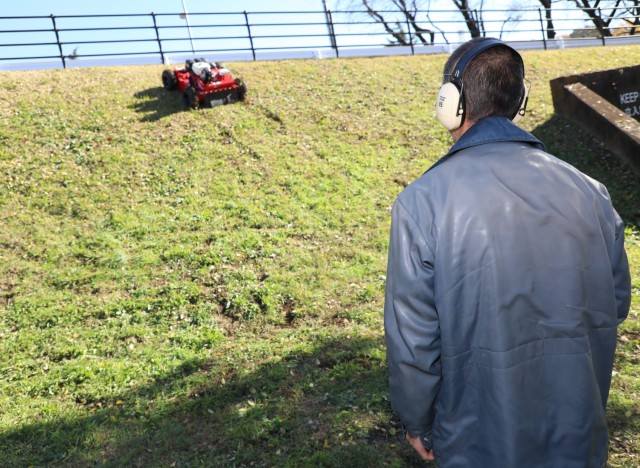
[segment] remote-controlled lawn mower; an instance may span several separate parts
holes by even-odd
[[[163,87],[168,91],[179,90],[183,91],[183,99],[186,106],[195,109],[199,107],[212,107],[236,102],[244,100],[247,90],[246,85],[241,79],[232,77],[231,72],[220,63],[212,62],[201,59],[187,60],[184,68],[177,68],[173,70],[164,70],[162,74]]]

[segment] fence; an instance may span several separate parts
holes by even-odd
[[[379,11],[387,23],[387,27],[360,11],[324,11],[209,13],[170,13],[0,17],[0,69],[44,68],[115,64],[176,63],[190,57],[201,56],[220,61],[263,60],[289,58],[327,58],[353,56],[432,53],[452,50],[456,45],[470,38],[468,23],[459,10],[415,11],[416,22],[411,23],[405,16],[391,11]],[[550,10],[536,9],[468,11],[466,16],[476,22],[482,35],[501,38],[521,48],[554,48],[616,44],[640,43],[640,36],[635,35],[637,16],[631,16],[610,25],[607,30],[595,28],[585,12],[579,9],[554,9],[553,29],[548,21],[547,14]],[[600,10],[592,10],[594,16],[604,19]],[[395,39],[389,32],[389,27],[395,31]]]

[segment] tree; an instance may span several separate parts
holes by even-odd
[[[628,32],[631,35],[635,35],[636,30],[639,25],[640,27],[640,0],[633,0],[631,5],[626,7],[626,11],[630,16],[631,18],[625,18],[625,22],[630,26]]]
[[[540,4],[542,5],[545,10],[546,26],[546,33],[547,39],[554,39],[556,35],[552,18],[552,12],[551,8],[552,4],[552,0],[539,0]]]
[[[395,45],[428,44],[433,44],[435,35],[434,30],[442,34],[444,40],[448,43],[445,33],[430,20],[431,0],[353,0],[345,2],[355,7],[362,7],[364,12],[377,23],[379,23],[392,38],[391,43]],[[483,0],[479,0],[479,7],[472,6],[469,0],[450,0],[462,15],[472,38],[485,36],[484,22],[482,18]],[[423,15],[429,27],[422,26],[418,17]],[[478,0],[472,3],[478,4]]]
[[[455,5],[463,16],[468,29],[472,38],[480,37],[485,35],[484,24],[482,17],[482,6],[483,2],[481,1],[479,10],[477,9],[470,9],[469,0],[452,0]]]
[[[410,45],[415,42],[413,37],[423,44],[433,44],[434,40],[434,34],[432,30],[423,27],[418,24],[417,18],[420,2],[419,0],[391,0],[384,2],[373,0],[360,0],[367,14],[377,22],[381,24],[387,32],[393,37],[392,44],[403,45]],[[385,18],[386,13],[396,10],[403,15],[407,26],[413,30],[413,35],[410,31],[406,31],[399,20],[392,21]],[[429,39],[425,38],[428,34]],[[386,10],[389,8],[393,10]]]
[[[615,2],[608,2],[604,3],[600,0],[574,0],[577,7],[587,14],[603,38],[604,37],[610,37],[612,34],[610,27],[612,21],[624,10],[620,5],[623,4],[623,0],[615,0]],[[608,14],[603,14],[602,9],[607,7],[604,5],[608,5],[611,9]]]

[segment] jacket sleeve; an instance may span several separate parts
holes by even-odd
[[[435,305],[433,252],[416,223],[398,199],[393,206],[386,284],[384,314],[391,403],[407,430],[413,435],[430,434],[434,416],[434,402],[439,390],[441,378],[440,355],[440,329]]]
[[[617,320],[618,324],[622,323],[626,318],[630,309],[631,299],[631,285],[629,265],[624,246],[624,226],[623,222],[617,213],[615,213],[615,241],[612,258],[612,270],[615,288],[616,303],[617,311]]]

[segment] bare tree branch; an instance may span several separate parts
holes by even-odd
[[[552,0],[539,0],[540,4],[542,5],[545,10],[546,26],[546,35],[548,39],[554,39],[556,35],[552,18]]]
[[[631,15],[632,19],[624,18],[631,26],[629,30],[629,35],[635,35],[636,30],[639,25],[640,27],[640,0],[633,0],[633,3],[631,7],[627,7],[627,12]]]
[[[374,10],[370,4],[369,0],[362,0],[363,5],[365,8],[367,13],[376,21],[383,25],[385,31],[391,35],[397,42],[397,44],[404,45],[410,45],[407,41],[404,31],[400,28],[394,29],[385,19],[378,11]]]
[[[431,19],[430,17],[431,5],[431,0],[428,0],[428,2],[426,12],[426,17],[428,22],[439,32],[440,32],[446,44],[450,44],[443,30],[438,27]],[[434,41],[434,37],[432,34],[432,44]],[[636,0],[636,1],[640,1],[640,0]]]
[[[592,2],[588,0],[574,0],[577,7],[587,14],[602,37],[608,37],[613,36],[610,27],[613,20],[617,17],[618,11],[623,9],[620,6],[623,0],[616,0],[609,14],[604,15],[600,7],[602,0],[596,0]]]
[[[426,9],[423,0],[351,0],[352,5],[361,4],[364,12],[377,23],[381,25],[390,36],[392,44],[405,45],[410,45],[417,43],[425,45],[434,43],[436,30],[441,33],[446,43],[449,43],[443,30],[437,27],[431,19],[431,1],[427,0]],[[486,33],[483,17],[484,0],[451,0],[451,2],[462,15],[466,26],[472,38],[483,37]],[[423,15],[426,20],[427,27],[422,25],[426,23],[419,16]],[[401,15],[399,20],[396,12]]]
[[[434,34],[431,30],[423,28],[417,24],[416,17],[418,10],[416,0],[412,1],[411,8],[408,8],[405,0],[391,0],[404,15],[406,18],[408,23],[414,31],[416,36],[422,44],[433,44],[434,40]],[[430,39],[428,40],[423,36],[424,32],[430,35]]]
[[[455,6],[456,6],[463,16],[468,29],[470,33],[472,38],[482,37],[481,27],[477,20],[474,16],[473,11],[469,9],[469,4],[468,0],[452,0]]]

